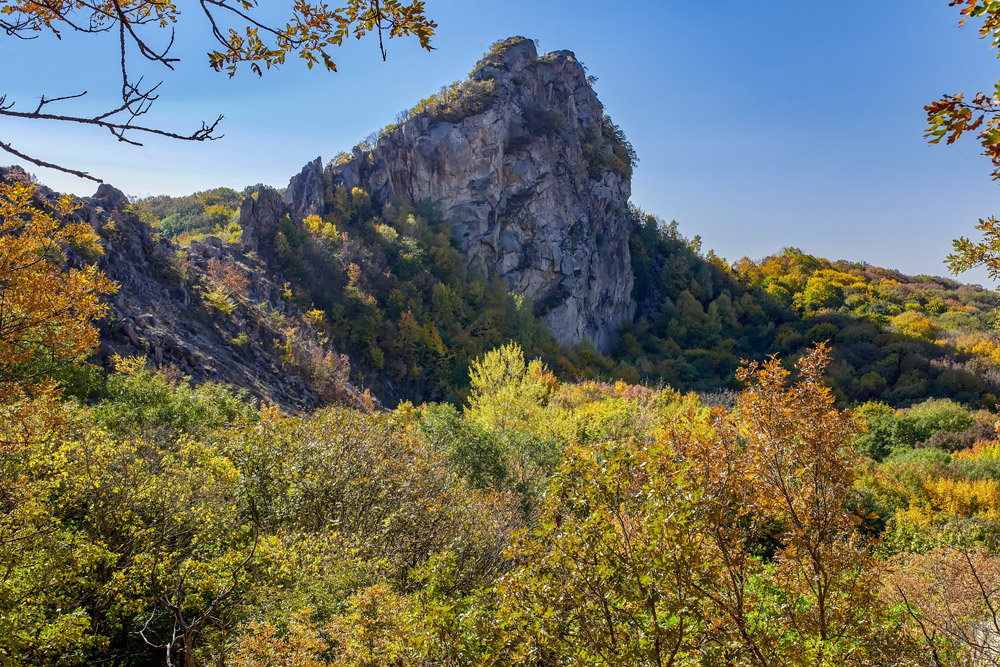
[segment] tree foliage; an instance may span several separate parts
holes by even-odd
[[[45,34],[60,38],[64,31],[96,36],[108,35],[117,41],[120,56],[121,98],[102,113],[90,115],[54,112],[51,106],[84,97],[87,91],[50,97],[43,95],[35,108],[15,109],[15,102],[0,94],[0,117],[74,123],[106,129],[120,142],[141,146],[138,136],[157,135],[179,140],[202,141],[217,138],[216,129],[222,117],[188,134],[142,123],[142,119],[158,96],[159,83],[149,86],[134,72],[133,58],[172,70],[178,59],[171,54],[177,29],[192,29],[189,19],[181,22],[181,11],[172,0],[59,0],[43,2],[28,0],[0,0],[0,30],[10,37],[30,40]],[[382,56],[386,58],[385,39],[412,35],[427,50],[437,25],[425,16],[423,0],[347,0],[345,7],[335,9],[324,3],[299,1],[282,8],[282,18],[260,7],[259,0],[203,0],[199,6],[209,28],[207,36],[215,48],[208,52],[208,65],[233,77],[243,65],[259,76],[267,69],[284,63],[289,55],[301,58],[310,69],[318,63],[331,72],[337,69],[330,51],[352,36],[359,39],[369,34],[377,35]],[[56,169],[93,180],[100,180],[82,171],[64,167],[28,155],[1,139],[0,149],[40,166]]]
[[[991,174],[994,180],[1000,179],[1000,80],[987,92],[978,92],[967,99],[964,93],[947,94],[925,107],[928,125],[926,136],[933,145],[939,143],[943,138],[950,145],[967,133],[975,133],[985,155],[990,159],[993,166]],[[1000,273],[1000,247],[998,243],[997,219],[992,216],[980,220],[976,228],[983,233],[983,240],[975,242],[964,236],[954,242],[954,252],[948,256],[949,267],[956,273],[980,266],[985,267],[991,279],[996,279]],[[988,41],[990,50],[1000,46],[1000,3],[995,0],[951,0],[950,5],[961,8],[960,27],[970,20],[979,22],[979,37]]]
[[[1000,178],[1000,81],[990,93],[979,92],[967,100],[964,93],[949,94],[926,106],[928,125],[927,136],[933,145],[944,139],[948,145],[953,143],[967,132],[978,132],[978,139],[986,156],[990,158],[994,166],[992,174],[994,179]],[[989,42],[989,48],[996,49],[1000,43],[1000,3],[995,0],[951,0],[950,5],[961,7],[960,26],[972,19],[980,23],[979,36]]]
[[[97,343],[97,332],[91,321],[104,314],[107,306],[100,298],[114,291],[117,287],[94,266],[65,267],[64,249],[70,246],[92,246],[97,238],[89,224],[70,219],[74,206],[68,195],[48,206],[34,200],[34,188],[31,183],[0,183],[0,399],[10,399],[31,385],[38,384],[61,365],[85,359]]]
[[[9,389],[0,400],[0,618],[0,661],[26,665],[161,662],[172,665],[590,664],[635,665],[943,664],[994,660],[1000,523],[1000,446],[992,429],[998,415],[936,398],[899,410],[879,402],[842,410],[827,376],[837,370],[825,340],[843,333],[829,321],[812,322],[801,338],[818,340],[785,367],[777,357],[741,363],[735,372],[744,389],[727,397],[705,397],[622,382],[560,381],[541,360],[509,341],[470,363],[467,405],[401,405],[391,413],[330,408],[296,416],[254,405],[239,391],[210,383],[198,386],[147,369],[140,359],[119,359],[114,373],[63,399],[35,355],[76,365],[92,347],[103,277],[64,261],[63,246],[45,238],[27,258],[59,299],[79,289],[82,308],[8,354]],[[789,308],[809,308],[800,298],[814,278],[837,289],[895,290],[867,270],[838,267],[793,251],[740,269],[749,280],[777,279],[775,266],[792,265]],[[679,305],[708,329],[736,326],[742,295],[714,293],[721,262],[689,263]],[[86,230],[14,189],[2,210],[16,225],[4,246],[12,254],[37,228],[67,243],[89,238]],[[338,192],[345,218],[301,227],[282,223],[288,246],[320,252],[363,228],[348,216],[372,215],[367,194]],[[424,326],[411,311],[423,308],[443,317],[466,308],[459,280],[425,284],[426,303],[393,296],[411,333]],[[407,218],[367,230],[400,255],[413,251],[420,224]],[[358,304],[370,304],[375,273],[347,260],[342,292]],[[25,303],[32,281],[11,279],[3,303]],[[337,311],[315,308],[302,321],[326,328]],[[448,244],[432,244],[446,262]],[[893,293],[916,300],[917,289]],[[645,349],[634,333],[631,348]]]

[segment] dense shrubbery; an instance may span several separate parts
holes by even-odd
[[[409,117],[426,114],[432,122],[445,122],[456,123],[467,117],[482,112],[499,94],[495,80],[468,80],[454,83],[448,86],[443,86],[438,93],[422,100],[409,111]]]
[[[737,377],[747,385],[731,407],[706,408],[696,396],[624,383],[561,383],[541,360],[527,360],[516,343],[504,345],[471,364],[467,406],[401,404],[394,412],[376,414],[335,407],[296,417],[253,406],[239,392],[148,371],[141,360],[119,360],[117,372],[102,379],[77,362],[96,341],[88,324],[101,311],[91,308],[73,319],[77,335],[62,347],[36,335],[57,323],[58,311],[21,330],[14,363],[37,352],[53,357],[68,393],[34,373],[9,375],[0,402],[0,613],[0,660],[27,665],[108,663],[373,665],[378,664],[918,664],[998,659],[1000,651],[975,637],[996,631],[994,576],[1000,510],[999,443],[979,437],[994,416],[937,399],[898,413],[884,404],[867,404],[858,414],[838,410],[822,375],[829,358],[822,342],[798,358],[794,377],[775,360],[741,365]],[[364,193],[333,192],[341,217],[280,229],[288,271],[322,268],[355,233],[406,246],[410,231],[391,215],[368,231],[354,219],[369,205]],[[56,298],[103,288],[104,277],[90,269],[57,289]],[[349,261],[344,292],[370,303],[366,272]],[[0,296],[13,304],[21,282],[16,274],[0,285]],[[326,326],[328,312],[311,308],[304,317],[315,328]],[[66,270],[54,252],[41,260],[53,274]],[[851,443],[880,458],[861,458]]]
[[[635,150],[625,136],[622,130],[605,114],[600,125],[593,124],[586,127],[581,133],[580,137],[583,154],[588,166],[588,175],[594,179],[600,178],[610,170],[624,180],[631,179],[633,169],[638,160]]]
[[[994,592],[948,586],[1000,569],[992,550],[1000,533],[1000,445],[991,439],[955,453],[896,445],[890,462],[864,462],[847,443],[878,416],[897,422],[885,432],[924,441],[986,419],[945,401],[929,402],[901,414],[873,405],[859,417],[832,408],[833,399],[820,375],[827,361],[822,347],[802,357],[794,379],[775,361],[740,372],[747,385],[732,410],[705,408],[694,395],[627,384],[561,383],[538,361],[527,362],[515,344],[492,351],[474,365],[468,407],[404,404],[388,415],[333,408],[290,418],[271,408],[257,410],[221,386],[195,389],[126,361],[91,405],[18,399],[0,409],[0,432],[46,424],[47,438],[8,444],[0,461],[0,483],[13,502],[0,506],[1,613],[13,621],[0,632],[0,654],[24,664],[169,661],[173,664],[578,664],[833,663],[919,665],[931,650],[961,662],[976,649],[962,634],[987,621]],[[957,630],[926,637],[920,629],[932,623]],[[963,616],[946,614],[950,604],[962,604]]]
[[[238,222],[238,212],[242,200],[254,192],[258,186],[251,186],[240,192],[227,188],[217,188],[179,198],[163,196],[148,198],[139,203],[157,219],[156,228],[162,235],[183,245],[208,235],[215,235],[228,241],[237,240],[241,231]]]

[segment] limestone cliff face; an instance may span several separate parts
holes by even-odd
[[[617,327],[635,311],[628,241],[630,226],[627,216],[631,167],[623,157],[623,141],[608,121],[582,67],[570,51],[559,51],[539,57],[532,41],[516,37],[499,44],[478,63],[469,80],[420,105],[404,123],[384,131],[373,147],[356,148],[350,160],[323,168],[317,159],[290,181],[284,201],[300,216],[327,213],[333,187],[361,187],[382,203],[403,200],[434,205],[451,226],[454,235],[472,265],[477,263],[488,276],[500,276],[511,290],[529,298],[561,343],[577,343],[587,338],[604,352],[613,346]]]

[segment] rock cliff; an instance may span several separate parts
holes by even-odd
[[[630,223],[627,214],[633,153],[616,126],[607,118],[582,66],[569,50],[539,56],[532,40],[513,38],[499,43],[478,63],[467,81],[449,86],[416,106],[402,123],[384,130],[373,145],[363,145],[324,169],[319,159],[307,164],[286,188],[285,201],[298,216],[329,213],[338,187],[363,189],[382,205],[402,199],[415,204],[432,204],[446,220],[469,261],[489,276],[501,276],[511,291],[527,296],[561,343],[574,344],[587,338],[604,352],[613,347],[616,328],[634,313],[629,247]]]

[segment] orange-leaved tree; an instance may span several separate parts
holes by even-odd
[[[1000,80],[987,92],[979,92],[967,99],[962,92],[946,95],[924,107],[927,114],[927,131],[925,135],[933,145],[945,140],[947,144],[952,144],[968,132],[975,132],[985,155],[990,158],[993,165],[991,173],[994,180],[1000,179]],[[964,236],[953,242],[955,252],[947,257],[949,268],[955,273],[981,266],[986,268],[992,280],[1000,276],[1000,221],[992,217],[980,219],[977,229],[983,233],[983,241],[973,241]],[[979,37],[988,40],[991,49],[1000,46],[1000,0],[951,0],[950,6],[961,6],[960,27],[970,19],[980,21]]]
[[[75,206],[67,195],[48,205],[34,200],[35,190],[31,182],[0,183],[0,402],[22,397],[28,390],[41,388],[46,378],[60,366],[85,359],[96,347],[98,334],[92,323],[105,312],[107,306],[100,298],[115,291],[116,285],[92,264],[76,268],[66,266],[65,250],[70,247],[93,246],[97,237],[89,224],[70,218]]]
[[[870,541],[861,530],[862,518],[853,509],[853,484],[858,472],[858,456],[849,443],[861,426],[852,412],[838,410],[822,376],[830,354],[822,343],[796,362],[797,378],[776,359],[743,365],[737,376],[748,384],[732,413],[717,416],[714,438],[690,440],[686,445],[703,481],[700,508],[702,530],[706,531],[706,557],[715,574],[703,588],[713,643],[726,655],[739,654],[748,664],[891,664],[904,653],[890,612],[879,600],[880,580]]]
[[[509,552],[515,568],[498,583],[500,641],[511,660],[552,664],[576,663],[673,665],[688,664],[744,664],[764,667],[794,664],[908,664],[913,645],[900,630],[901,620],[879,597],[882,587],[878,563],[854,505],[854,480],[858,472],[858,456],[849,443],[860,426],[853,412],[838,410],[822,376],[830,355],[822,344],[800,358],[795,376],[775,359],[744,365],[739,375],[748,385],[732,411],[703,409],[680,401],[663,409],[661,427],[652,438],[647,433],[569,446],[541,507],[539,527],[519,537]]]
[[[994,179],[1000,179],[1000,80],[989,93],[980,92],[967,99],[963,93],[947,94],[925,107],[928,125],[926,136],[933,145],[944,139],[949,145],[968,132],[978,132],[978,138],[986,156],[990,158],[994,166],[992,173]],[[950,6],[962,6],[960,25],[964,25],[970,18],[982,21],[979,30],[980,37],[989,40],[991,49],[1000,45],[1000,0],[951,0]]]

